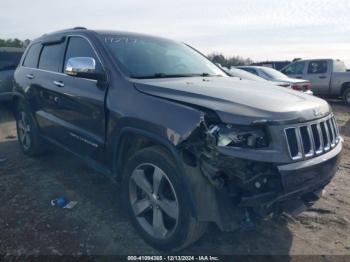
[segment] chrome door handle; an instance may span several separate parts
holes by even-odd
[[[60,81],[53,81],[53,84],[59,87],[64,87],[64,83]]]
[[[60,101],[59,97],[54,97],[53,99],[55,103],[58,103]]]
[[[32,74],[28,74],[25,76],[29,79],[33,79],[36,77]]]

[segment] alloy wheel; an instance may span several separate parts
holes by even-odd
[[[179,203],[173,186],[166,173],[154,164],[146,163],[148,164],[142,164],[135,168],[131,175],[129,182],[129,200],[134,214],[140,226],[151,236],[158,239],[163,239],[168,238],[175,232],[179,218]]]
[[[18,124],[18,133],[19,139],[22,145],[25,150],[29,149],[31,146],[31,141],[30,134],[31,130],[27,115],[26,114],[25,112],[21,111],[19,115]]]

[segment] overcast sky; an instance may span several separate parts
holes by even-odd
[[[2,0],[0,7],[0,38],[9,38],[32,39],[50,31],[77,26],[85,26],[92,29],[108,29],[148,33],[167,37],[186,42],[207,54],[215,51],[230,55],[238,55],[251,58],[256,61],[272,59],[284,60],[297,57],[308,58],[338,58],[344,60],[350,68],[350,0],[294,0],[290,1],[274,0],[156,0],[98,0],[94,1],[82,0],[18,0],[14,1]]]

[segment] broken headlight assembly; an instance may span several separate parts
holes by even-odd
[[[213,125],[209,127],[208,132],[209,137],[211,143],[216,145],[220,147],[231,147],[254,148],[263,148],[269,146],[269,141],[267,133],[264,127],[244,126],[239,126],[227,124],[221,124],[217,125]]]

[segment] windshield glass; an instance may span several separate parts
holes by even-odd
[[[12,70],[16,68],[21,58],[22,54],[23,53],[11,52],[0,52],[0,70]]]
[[[206,58],[191,48],[184,44],[164,39],[152,37],[120,35],[100,35],[101,39],[113,55],[123,72],[130,77],[135,78],[155,78],[178,77],[201,76],[222,76],[227,75]]]
[[[266,77],[266,79],[272,79],[279,80],[288,79],[289,77],[278,71],[274,69],[266,67],[262,68],[260,68],[260,70],[264,77],[265,75]]]
[[[231,68],[228,73],[233,76],[239,77],[245,79],[247,79],[257,81],[266,81],[265,79],[253,74],[243,70],[232,67]]]

